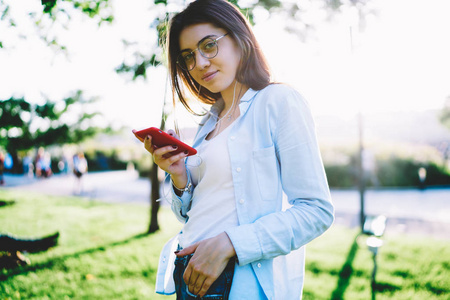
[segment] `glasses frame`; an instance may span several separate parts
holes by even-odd
[[[200,47],[201,43],[205,41],[207,39],[211,39],[211,37],[209,36],[202,38],[197,44],[197,48],[189,52],[188,51],[189,55],[193,55],[194,62],[193,67],[189,69],[184,61],[183,62],[184,58],[182,56],[183,52],[188,52],[186,51],[182,51],[178,56],[176,62],[180,68],[186,71],[191,71],[195,68],[196,64],[196,57],[194,53],[195,51],[199,51],[199,52],[204,58],[208,59],[212,59],[216,57],[219,52],[219,47],[217,42],[224,37],[228,35],[228,33],[225,33],[225,34],[215,39],[212,39],[212,42],[214,42],[217,48],[217,51],[215,55],[211,57],[207,57],[200,49]],[[187,67],[185,69],[184,65],[185,66]]]

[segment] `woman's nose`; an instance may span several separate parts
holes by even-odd
[[[204,57],[200,52],[201,51],[197,51],[196,54],[196,67],[202,70],[209,66],[210,65],[210,61],[209,59]]]

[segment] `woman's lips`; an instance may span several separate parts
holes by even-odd
[[[214,71],[216,72],[209,72],[205,74],[202,78],[203,80],[207,82],[213,79],[217,73],[219,71]]]

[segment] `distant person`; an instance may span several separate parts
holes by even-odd
[[[36,177],[40,177],[47,178],[51,176],[52,175],[51,162],[51,157],[50,153],[45,151],[44,148],[41,147],[38,152],[38,154],[36,158]]]
[[[69,164],[67,158],[64,156],[62,156],[58,163],[58,168],[61,174],[67,174],[68,172],[68,166]]]
[[[44,154],[44,149],[43,147],[39,147],[39,148],[37,151],[36,156],[34,160],[35,171],[35,175],[37,178],[41,177],[41,168],[42,158]]]
[[[47,178],[53,175],[52,168],[51,158],[51,154],[49,152],[45,152],[44,156],[42,160],[41,166],[42,168],[41,172],[45,178]]]
[[[23,171],[24,175],[30,177],[30,178],[33,177],[33,172],[34,168],[31,156],[27,154],[23,159],[22,161],[23,167]]]
[[[81,194],[83,190],[82,178],[85,173],[87,173],[88,169],[88,165],[87,161],[83,152],[78,152],[73,158],[73,171],[76,178],[76,182],[75,193],[77,194]]]
[[[4,156],[4,163],[3,161],[4,166],[4,170],[8,170],[11,171],[13,169],[14,163],[12,156],[10,153],[6,153]]]

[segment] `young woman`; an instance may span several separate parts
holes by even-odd
[[[197,0],[171,20],[168,38],[169,65],[174,93],[187,109],[192,112],[187,97],[193,97],[212,106],[200,125],[193,144],[199,153],[186,159],[186,154],[171,155],[173,146],[153,147],[150,135],[144,141],[145,148],[151,153],[156,164],[171,176],[173,190],[172,209],[184,226],[182,231],[163,248],[157,278],[157,292],[164,294],[176,293],[178,299],[301,299],[304,271],[304,245],[323,233],[333,222],[333,208],[315,134],[313,121],[307,104],[297,91],[285,85],[272,83],[268,66],[246,19],[232,4],[221,0]],[[283,191],[289,200],[283,206]]]

